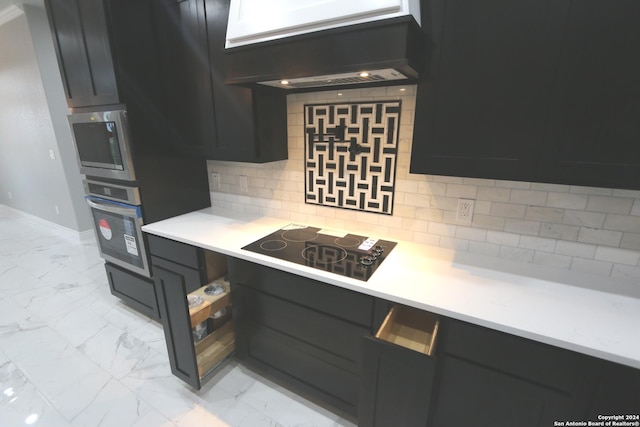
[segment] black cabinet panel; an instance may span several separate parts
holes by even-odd
[[[266,327],[280,332],[327,353],[326,358],[331,358],[332,363],[355,374],[359,374],[359,367],[361,360],[361,347],[359,338],[368,332],[368,328],[351,324],[327,314],[306,308],[279,298],[258,292],[243,292],[241,304],[244,308],[246,316],[252,321]]]
[[[156,290],[153,281],[130,272],[112,264],[106,263],[105,267],[110,288],[112,294],[120,298],[142,313],[157,320],[160,316],[156,294]]]
[[[158,298],[172,373],[190,385],[198,389],[201,387],[193,339],[191,332],[190,318],[186,296],[189,291],[188,277],[192,275],[192,271],[182,266],[165,261],[158,263],[154,260],[153,265],[154,277],[158,293]]]
[[[368,328],[372,322],[374,298],[370,296],[313,280],[304,277],[237,259],[229,262],[229,270],[234,282],[312,309],[320,311],[363,326]]]
[[[225,85],[226,63],[224,48],[230,0],[164,0],[157,3],[158,40],[160,55],[160,66],[166,116],[170,129],[175,150],[179,153],[209,159],[255,162],[262,162],[286,159],[288,154],[286,131],[286,98],[284,93],[267,89],[257,90]]]
[[[589,419],[597,420],[598,415],[639,415],[640,407],[640,370],[617,364],[604,362],[601,376],[596,388],[596,392],[589,410]],[[637,418],[623,421],[640,421]]]
[[[418,87],[411,168],[411,172],[448,175],[532,180],[548,114],[552,86],[561,49],[564,19],[569,2],[565,0],[522,1],[486,0],[472,2],[460,0],[432,0],[429,7],[423,7],[423,17],[432,28],[432,62],[429,74]]]
[[[120,101],[118,91],[104,8],[102,0],[47,0],[46,5],[54,37],[54,41],[59,64],[67,97],[67,103],[70,108],[116,104]]]
[[[562,56],[554,89],[554,98],[541,168],[538,177],[541,181],[622,188],[640,188],[640,126],[637,121],[640,110],[640,57],[637,53],[640,49],[640,3],[634,0],[580,0],[572,3],[564,40]]]
[[[202,249],[169,239],[153,235],[147,234],[147,237],[151,253],[155,256],[178,263],[191,268],[197,269],[203,264],[202,259],[203,258]]]
[[[433,380],[435,372],[435,359],[424,354],[414,351],[371,337],[364,337],[363,360],[358,425],[364,427],[382,427],[393,426],[416,427],[427,427]]]
[[[552,426],[554,421],[572,420],[571,399],[565,394],[556,390],[484,367],[471,361],[446,356],[442,367],[440,387],[438,391],[437,404],[433,426],[438,427],[458,427],[462,426],[489,427],[503,426],[540,427]]]

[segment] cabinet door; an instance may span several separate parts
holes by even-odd
[[[635,369],[630,367],[608,362],[603,362],[603,368],[601,376],[589,409],[589,416],[587,419],[597,420],[598,415],[635,415],[636,418],[631,417],[625,421],[637,422],[640,408],[640,369]]]
[[[568,0],[528,0],[524,1],[496,0],[465,1],[461,0],[435,0],[423,3],[423,28],[429,28],[433,47],[428,54],[432,61],[418,88],[411,165],[411,172],[471,177],[522,180],[532,180],[540,147],[543,140],[556,69],[559,58]]]
[[[563,45],[563,50],[554,91],[555,99],[551,110],[549,129],[539,176],[540,181],[619,188],[640,189],[640,127],[638,123],[640,108],[640,25],[640,2],[633,0],[583,0],[572,3]]]
[[[157,12],[159,56],[165,114],[174,147],[179,153],[201,157],[207,154],[209,150],[216,142],[216,123],[214,111],[212,86],[209,74],[209,57],[208,59],[205,9],[203,0],[164,0],[157,3]]]
[[[286,121],[287,110],[285,92],[268,88],[256,89],[225,84],[227,69],[224,47],[229,13],[229,0],[205,0],[211,80],[213,87],[217,138],[211,143],[207,158],[211,159],[254,162],[262,162],[286,159],[288,155],[287,148]]]
[[[160,310],[172,373],[190,385],[198,389],[201,387],[196,356],[186,295],[188,294],[189,283],[193,280],[193,274],[199,276],[196,271],[168,261],[153,258],[153,273],[157,291]]]
[[[46,4],[50,22],[52,28],[57,56],[67,99],[67,103],[70,108],[78,107],[117,104],[119,99],[114,67],[110,46],[106,19],[102,0],[47,0]]]
[[[544,427],[554,425],[554,421],[571,419],[571,399],[562,391],[546,388],[541,385],[493,370],[466,360],[453,357],[445,357],[441,369],[440,387],[437,393],[437,404],[435,410],[434,427],[457,427],[464,426],[487,427],[516,426],[525,427]]]

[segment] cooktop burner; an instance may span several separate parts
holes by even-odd
[[[334,231],[312,227],[291,224],[242,248],[254,252],[356,279],[366,281],[372,274],[396,245],[394,242],[359,235],[340,233]]]

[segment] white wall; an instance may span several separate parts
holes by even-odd
[[[222,213],[251,213],[279,217],[300,223],[336,228],[383,237],[413,241],[466,253],[488,255],[527,263],[531,266],[577,271],[597,276],[631,280],[640,283],[640,191],[635,191],[535,183],[410,174],[409,167],[415,109],[415,86],[408,86],[401,92],[399,87],[359,89],[338,92],[332,91],[288,95],[288,128],[289,160],[259,165],[214,161],[208,161],[209,172],[221,173],[221,187],[216,189],[210,181],[212,205]],[[308,204],[304,204],[304,103],[369,101],[374,99],[382,101],[400,99],[402,106],[394,208],[392,216]],[[456,221],[457,202],[461,198],[476,200],[472,225],[463,225]],[[240,192],[239,175],[248,175],[249,193]]]
[[[77,231],[88,230],[91,226],[91,218],[84,202],[81,181],[66,120],[67,109],[45,11],[43,5],[24,5],[27,16],[21,15],[0,26],[0,129],[0,203]],[[56,158],[50,159],[50,150]]]

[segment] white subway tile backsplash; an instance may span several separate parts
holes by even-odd
[[[629,198],[594,196],[590,196],[588,201],[587,208],[588,211],[619,214],[630,214],[634,200]]]
[[[525,215],[526,211],[526,205],[493,202],[491,208],[491,216],[510,218],[523,219]]]
[[[607,261],[620,264],[631,265],[637,265],[640,260],[640,252],[622,249],[603,246],[599,246],[596,251],[595,256],[595,260]]]
[[[578,257],[582,258],[591,259],[595,256],[597,247],[596,245],[591,245],[584,243],[580,243],[559,241],[556,245],[556,253],[563,255],[569,255],[573,257]]]
[[[482,200],[498,202],[508,202],[512,191],[510,188],[488,187],[479,187],[477,193],[477,199]]]
[[[555,251],[557,241],[555,239],[538,237],[534,236],[524,236],[524,235],[520,237],[519,247],[538,251],[549,252],[551,253]]]
[[[584,195],[550,192],[547,197],[546,206],[551,207],[561,208],[568,209],[583,210],[586,208],[588,200],[588,196]]]
[[[488,215],[477,214],[477,210],[473,217],[472,222],[472,226],[483,229],[503,231],[505,223],[505,218]]]
[[[415,106],[415,86],[411,85],[398,97],[399,87],[379,88],[375,90],[345,90],[340,98],[335,91],[288,95],[289,113],[289,160],[263,164],[255,164],[218,161],[208,161],[209,171],[221,174],[220,189],[211,193],[211,201],[215,211],[224,214],[232,212],[274,216],[291,221],[336,228],[474,253],[511,259],[535,264],[541,268],[556,268],[640,282],[640,191],[473,178],[410,174],[409,169]],[[382,215],[317,205],[304,205],[304,103],[356,102],[373,99],[373,92],[381,100],[402,99],[402,109],[400,121],[393,215]],[[459,198],[475,199],[474,213],[471,225],[461,225],[455,218]],[[249,176],[249,193],[240,193],[239,175]]]
[[[448,197],[454,198],[458,198],[475,199],[477,194],[477,186],[471,185],[453,184],[449,183],[451,184],[447,184],[446,195]]]
[[[572,256],[553,254],[545,252],[539,252],[537,251],[534,256],[533,263],[539,265],[549,267],[565,269],[569,268],[571,264]]]
[[[559,208],[550,208],[539,206],[526,206],[526,212],[524,218],[528,220],[546,222],[552,223],[561,224],[564,216],[564,210]]]
[[[536,221],[532,221],[515,219],[506,219],[505,224],[505,231],[507,232],[516,233],[524,235],[538,235],[541,227],[541,223]]]
[[[604,228],[609,230],[613,230],[636,233],[640,233],[640,216],[619,215],[615,214],[608,214],[605,219]]]
[[[589,260],[581,258],[574,257],[571,263],[570,270],[572,270],[590,274],[605,276],[610,276],[613,267],[613,263],[609,262],[594,260]]]
[[[580,229],[578,237],[578,241],[584,243],[589,243],[598,245],[615,246],[619,246],[622,237],[622,233],[617,231],[613,231],[598,229],[588,228],[584,227]]]
[[[484,242],[474,241],[470,241],[468,248],[469,252],[490,256],[499,256],[500,248],[501,246],[497,244]]]
[[[489,230],[487,233],[487,242],[502,245],[517,247],[519,243],[521,237],[519,234],[497,231]]]
[[[636,282],[640,282],[640,267],[634,266],[615,264],[611,273],[611,277],[616,278],[634,281]]]
[[[511,247],[509,246],[502,246],[500,249],[499,256],[502,258],[516,261],[525,262],[532,262],[534,258],[535,251],[528,249]]]
[[[543,206],[545,205],[548,193],[544,191],[527,190],[513,189],[510,196],[509,202],[512,203],[534,205],[539,205]]]
[[[552,239],[571,241],[577,241],[580,228],[576,226],[572,226],[559,224],[549,223],[542,223],[540,230],[540,236],[543,237],[554,238]]]
[[[624,232],[620,246],[622,248],[629,249],[637,251],[640,251],[640,233],[632,233]]]
[[[564,224],[578,226],[595,228],[599,228],[603,226],[606,216],[605,214],[601,213],[590,212],[574,210],[565,210],[564,215],[562,222]]]
[[[462,239],[465,239],[471,241],[476,241],[485,242],[487,235],[487,230],[470,227],[461,226],[457,226],[455,233],[455,237]]]

